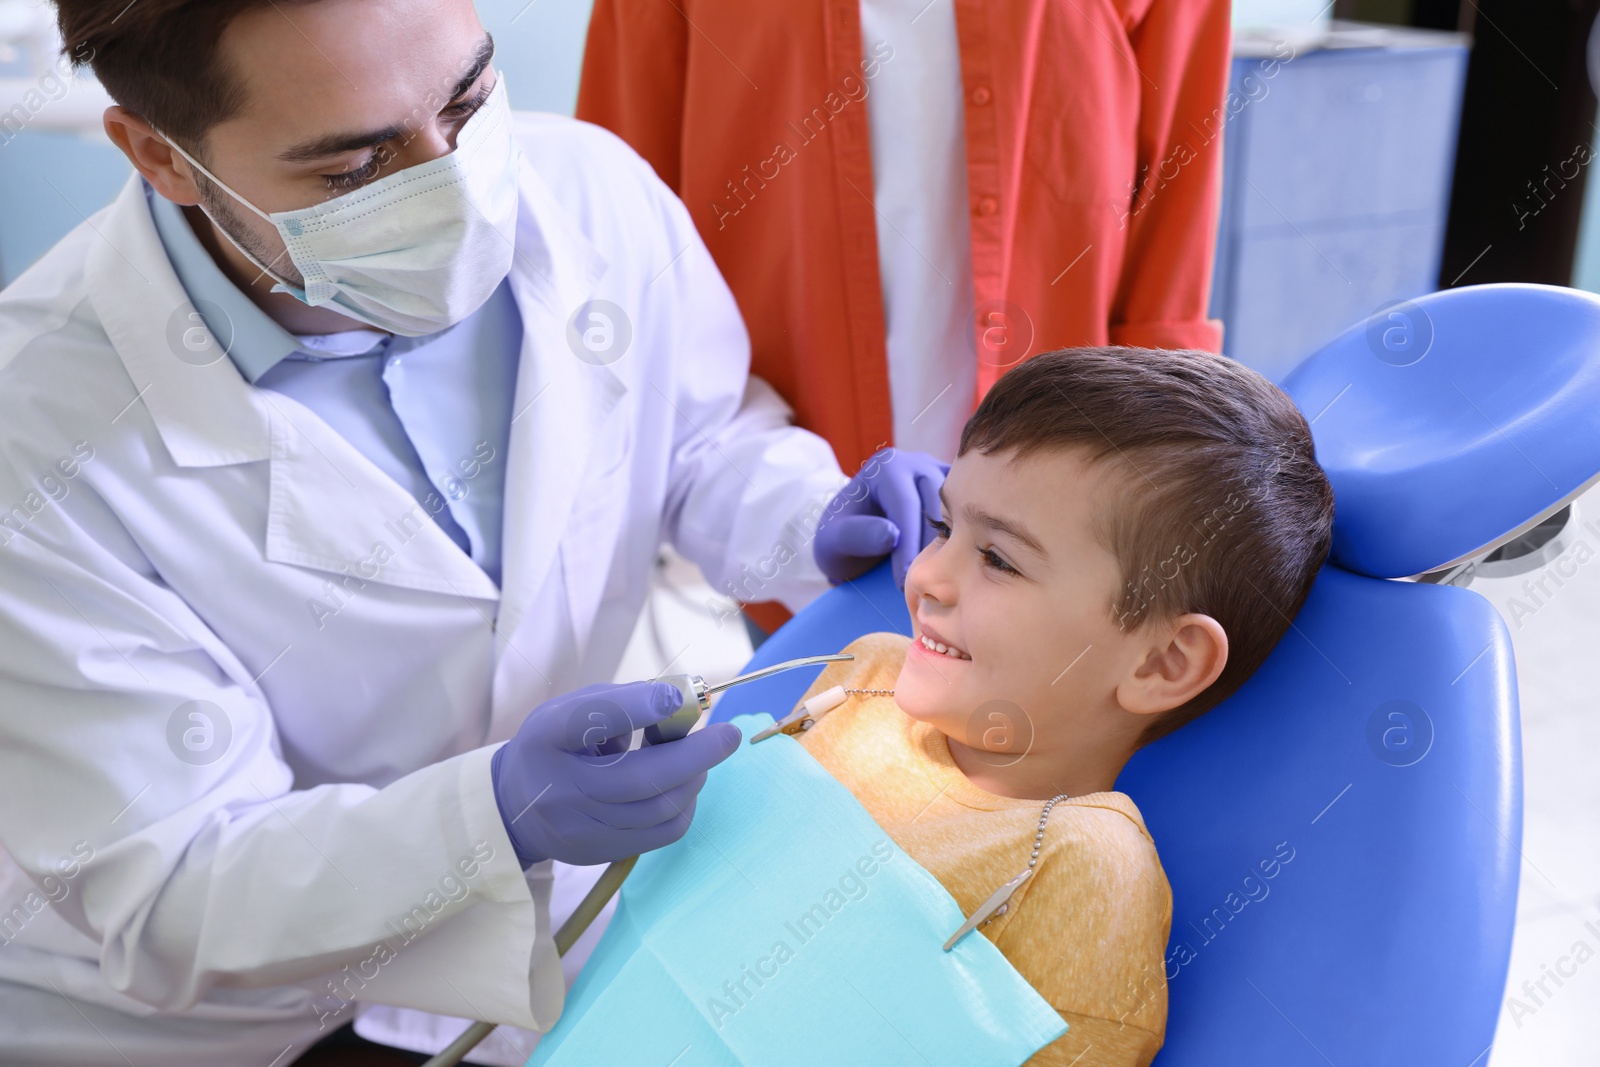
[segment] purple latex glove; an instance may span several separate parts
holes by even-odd
[[[592,865],[639,854],[673,843],[685,834],[708,769],[733,754],[743,739],[737,726],[718,722],[676,741],[627,752],[631,732],[669,717],[680,708],[685,697],[671,683],[637,682],[621,685],[595,684],[547,701],[529,713],[515,736],[492,756],[492,775],[498,807],[517,855],[524,867],[547,858],[578,865]]]
[[[830,503],[819,522],[813,549],[817,565],[834,585],[859,577],[892,551],[892,570],[897,587],[904,588],[906,572],[917,555],[935,536],[926,518],[942,513],[937,493],[951,466],[926,453],[888,448],[875,453]]]

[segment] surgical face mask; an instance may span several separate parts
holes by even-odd
[[[464,319],[482,306],[511,269],[518,207],[517,151],[511,128],[511,114],[502,75],[486,100],[460,129],[453,153],[403,170],[319,204],[296,210],[265,213],[230,189],[169,138],[173,149],[239,204],[275,226],[305,284],[293,286],[273,272],[218,223],[218,227],[243,254],[277,282],[271,291],[289,293],[310,306],[326,306],[373,327],[410,337],[432,333]]]

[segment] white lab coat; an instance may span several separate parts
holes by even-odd
[[[790,409],[748,369],[748,340],[734,302],[681,205],[632,151],[603,130],[553,115],[518,115],[522,203],[512,281],[524,328],[506,477],[503,589],[498,589],[400,487],[296,400],[248,385],[199,323],[158,242],[137,177],[0,296],[0,899],[0,1063],[284,1064],[353,1014],[356,1000],[545,1029],[559,1016],[565,991],[550,932],[551,863],[520,871],[496,807],[488,768],[492,751],[541,700],[612,676],[643,603],[656,546],[669,539],[718,585],[797,608],[827,587],[809,552],[817,512],[846,481],[825,441],[790,425]],[[578,359],[568,341],[570,317],[589,299],[611,300],[629,316],[632,344],[613,362]]]

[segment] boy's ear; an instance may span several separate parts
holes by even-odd
[[[1135,669],[1116,689],[1116,698],[1123,709],[1135,714],[1155,715],[1179,707],[1210,686],[1221,674],[1227,662],[1228,640],[1223,627],[1213,618],[1204,614],[1192,613],[1179,616],[1163,625],[1153,626],[1147,650]]]

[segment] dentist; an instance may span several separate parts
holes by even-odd
[[[86,59],[115,100],[104,126],[137,171],[112,205],[88,217],[0,298],[0,1064],[289,1064],[371,1004],[546,1029],[560,1014],[565,986],[551,931],[596,873],[582,867],[671,843],[686,832],[705,773],[734,749],[738,731],[718,725],[674,743],[624,752],[632,732],[675,709],[679,694],[663,684],[608,685],[644,601],[656,546],[669,539],[719,586],[734,575],[793,609],[892,551],[899,576],[925,540],[944,466],[918,453],[882,453],[848,485],[825,441],[792,426],[788,407],[749,370],[749,343],[735,304],[682,205],[622,141],[573,119],[511,112],[489,38],[467,0],[56,0],[68,54]]]

